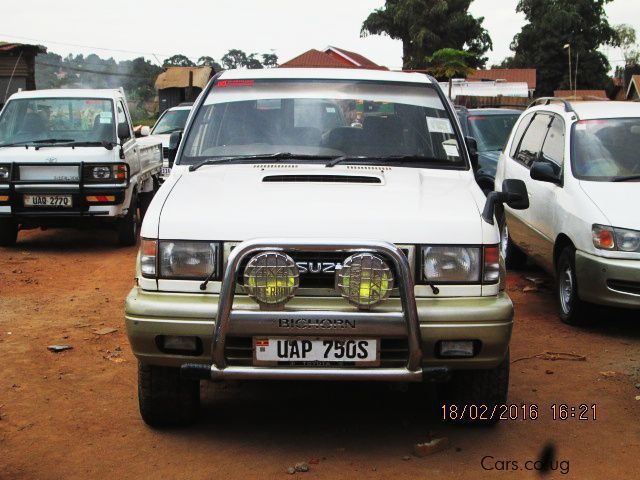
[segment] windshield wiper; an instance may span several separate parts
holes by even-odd
[[[613,182],[622,182],[627,181],[640,180],[640,175],[632,175],[628,176],[616,177],[611,180]]]
[[[75,141],[74,139],[66,139],[52,138],[48,138],[50,139],[34,140],[29,142],[35,144],[35,149],[37,150],[44,146],[53,146],[59,144],[66,144],[71,143]]]
[[[108,150],[112,150],[118,143],[110,141],[103,140],[101,141],[74,141],[66,145],[71,147],[82,146],[102,146]]]
[[[393,155],[391,156],[368,157],[362,156],[344,156],[335,158],[328,162],[325,166],[329,168],[341,163],[362,161],[370,163],[381,164],[388,162],[392,163],[397,162],[414,161],[421,162],[444,162],[449,161],[445,159],[420,155]]]
[[[280,153],[268,154],[247,155],[218,157],[214,157],[206,159],[189,167],[189,171],[192,172],[205,165],[210,165],[222,163],[229,163],[237,161],[268,160],[276,160],[299,159],[303,160],[308,159],[318,159],[322,160],[335,158],[335,156],[329,155],[319,155],[297,154],[286,152],[278,152]]]
[[[176,128],[171,128],[171,129],[158,132],[152,132],[151,135],[156,135],[169,134],[174,132],[179,131],[184,129],[184,127],[174,127]]]

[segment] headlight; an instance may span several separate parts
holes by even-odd
[[[341,295],[351,303],[361,309],[367,309],[378,304],[387,299],[393,287],[394,281],[393,273],[386,262],[379,256],[367,253],[363,253],[349,256],[337,272],[336,279],[336,286]]]
[[[592,237],[594,246],[599,249],[610,250],[616,250],[626,252],[640,252],[640,231],[619,228],[595,224],[592,228]]]
[[[128,178],[128,166],[125,164],[115,164],[97,165],[85,164],[83,177],[85,182],[91,183],[108,181],[115,182],[126,182]]]
[[[481,261],[481,257],[480,248],[476,247],[442,246],[424,246],[422,249],[422,281],[430,283],[480,283]]]
[[[159,267],[159,277],[166,279],[186,279],[203,280],[208,277],[213,273],[213,279],[219,274],[218,270],[219,244],[214,242],[198,241],[169,241],[161,240],[158,245]]]
[[[7,181],[9,180],[10,170],[8,166],[0,166],[0,181]]]
[[[292,258],[284,253],[276,252],[262,252],[251,258],[244,270],[244,286],[246,293],[263,307],[281,307],[293,297],[299,285],[299,270]]]

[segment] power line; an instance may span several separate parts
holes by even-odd
[[[136,78],[144,79],[148,79],[148,76],[115,72],[102,71],[98,70],[87,69],[76,67],[68,66],[60,64],[54,64],[40,61],[36,60],[36,65],[43,66],[47,66],[56,68],[60,68],[64,70],[78,71],[79,72],[96,74],[110,76],[118,76]]]

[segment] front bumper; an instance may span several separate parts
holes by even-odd
[[[451,369],[481,369],[495,367],[504,359],[511,337],[513,312],[512,302],[504,292],[494,297],[454,298],[417,298],[416,303],[421,330],[422,363],[424,367],[447,367]],[[178,367],[185,363],[211,364],[211,345],[218,308],[218,295],[153,292],[134,287],[126,299],[126,327],[133,352],[144,363]],[[176,355],[161,351],[156,338],[163,335],[197,336],[202,346],[202,353],[196,356]],[[476,357],[462,359],[443,359],[436,356],[436,343],[442,340],[474,339],[481,343]],[[288,304],[288,310],[331,310],[337,312],[353,312],[341,298],[297,297]],[[344,332],[330,328],[305,328],[281,328],[280,335],[339,336]],[[234,308],[259,312],[254,301],[244,296],[235,298]],[[385,304],[384,314],[400,308],[400,300],[392,299]]]
[[[639,309],[640,305],[640,260],[620,259],[613,259],[601,257],[578,251],[575,260],[579,296],[582,300],[606,306]]]

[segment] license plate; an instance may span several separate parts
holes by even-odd
[[[169,167],[162,167],[161,170],[161,174],[164,176],[166,176],[170,175],[171,171],[171,168]]]
[[[366,339],[346,338],[342,339],[330,338],[264,338],[254,337],[254,365],[297,365],[316,366],[345,365],[374,366],[379,365],[379,341],[375,339]]]
[[[27,207],[53,207],[72,208],[72,195],[24,195],[24,205]]]

